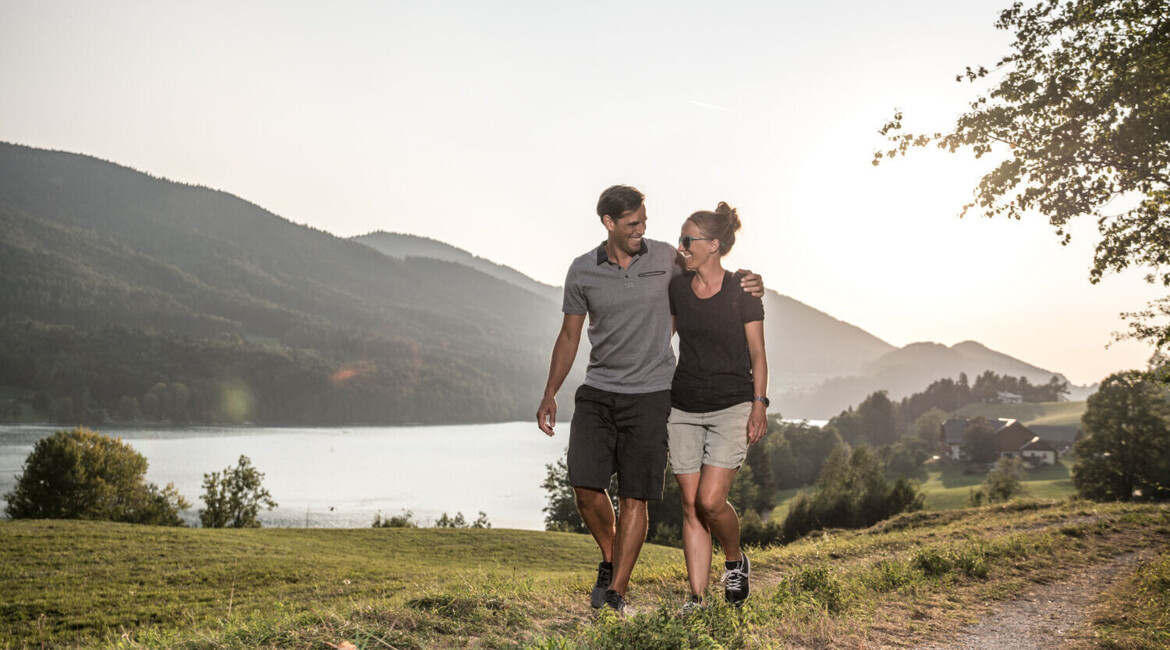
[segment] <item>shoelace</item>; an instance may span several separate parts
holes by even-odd
[[[748,575],[741,569],[738,568],[725,571],[721,578],[721,582],[726,585],[729,589],[737,591],[742,588],[743,581]]]

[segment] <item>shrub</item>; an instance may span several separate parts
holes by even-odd
[[[148,464],[145,458],[119,438],[111,438],[85,428],[76,428],[70,431],[59,431],[37,442],[25,462],[14,489],[4,496],[8,503],[6,512],[10,518],[67,519],[102,520],[156,525],[183,526],[179,512],[191,506],[169,483],[163,490],[144,479]]]
[[[783,525],[783,535],[786,540],[795,539],[813,530],[825,528],[860,528],[869,526],[902,512],[909,512],[923,509],[924,498],[915,482],[905,479],[899,479],[891,485],[886,479],[882,463],[868,447],[861,447],[851,453],[843,446],[835,450],[826,463],[817,482],[817,492],[810,497],[802,492],[790,505],[789,513]]]
[[[255,468],[247,456],[241,455],[237,467],[227,467],[222,472],[212,472],[204,475],[202,499],[207,507],[199,512],[201,524],[206,528],[257,528],[261,525],[258,516],[260,507],[264,506],[269,510],[278,506],[262,483],[264,475]]]
[[[377,528],[418,528],[417,524],[413,520],[413,512],[408,510],[402,514],[389,517],[383,518],[380,512],[376,514],[372,527]]]
[[[452,518],[445,512],[435,521],[434,528],[458,528],[462,529],[471,528],[482,529],[491,528],[491,524],[485,512],[480,511],[477,519],[471,522],[467,522],[462,512],[459,512]]]
[[[833,613],[840,613],[847,608],[851,599],[851,593],[830,565],[824,563],[810,566],[803,566],[787,578],[784,583],[776,592],[773,598],[778,604],[790,601],[808,603]]]

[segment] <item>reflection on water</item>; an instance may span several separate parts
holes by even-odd
[[[280,507],[260,515],[265,526],[303,527],[369,527],[378,511],[388,516],[408,510],[427,525],[441,514],[462,511],[470,522],[480,510],[487,513],[494,527],[542,529],[545,495],[540,486],[546,474],[545,465],[559,460],[567,443],[567,427],[554,438],[545,437],[532,422],[497,424],[411,427],[274,428],[204,427],[180,428],[98,428],[103,434],[120,437],[149,460],[147,479],[161,486],[171,481],[195,508],[184,514],[189,523],[196,523],[204,474],[235,465],[240,455],[247,455],[265,476],[264,483]],[[23,462],[37,440],[61,427],[31,426],[0,426],[0,496],[12,489]]]

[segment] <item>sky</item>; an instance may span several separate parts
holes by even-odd
[[[594,210],[599,192],[613,183],[633,184],[647,194],[648,237],[674,242],[687,215],[726,201],[738,208],[744,227],[725,266],[757,271],[769,287],[893,343],[974,341],[1087,385],[1121,369],[1144,367],[1151,350],[1136,341],[1110,342],[1126,324],[1117,316],[1162,295],[1135,271],[1088,283],[1096,232],[1090,218],[1076,225],[1065,247],[1042,216],[1016,221],[957,215],[991,161],[926,149],[874,168],[873,153],[885,144],[877,130],[900,108],[914,131],[944,130],[986,86],[954,82],[967,65],[991,65],[1007,50],[1011,36],[993,27],[1007,1],[631,2],[344,1],[331,3],[0,0],[0,141],[91,155],[174,180],[228,191],[290,220],[346,237],[382,230],[436,238],[558,286],[570,262],[606,236]]]

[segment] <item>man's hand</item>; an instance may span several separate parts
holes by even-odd
[[[747,425],[747,437],[749,445],[754,444],[760,440],[768,430],[768,426],[766,414],[766,408],[763,402],[753,402],[752,410]]]
[[[547,436],[553,436],[556,422],[557,403],[554,396],[545,396],[542,400],[538,409],[536,416],[538,426]]]
[[[744,291],[755,297],[762,298],[764,294],[765,287],[761,276],[753,273],[749,270],[741,269],[736,272],[744,276],[741,280],[741,286]]]

